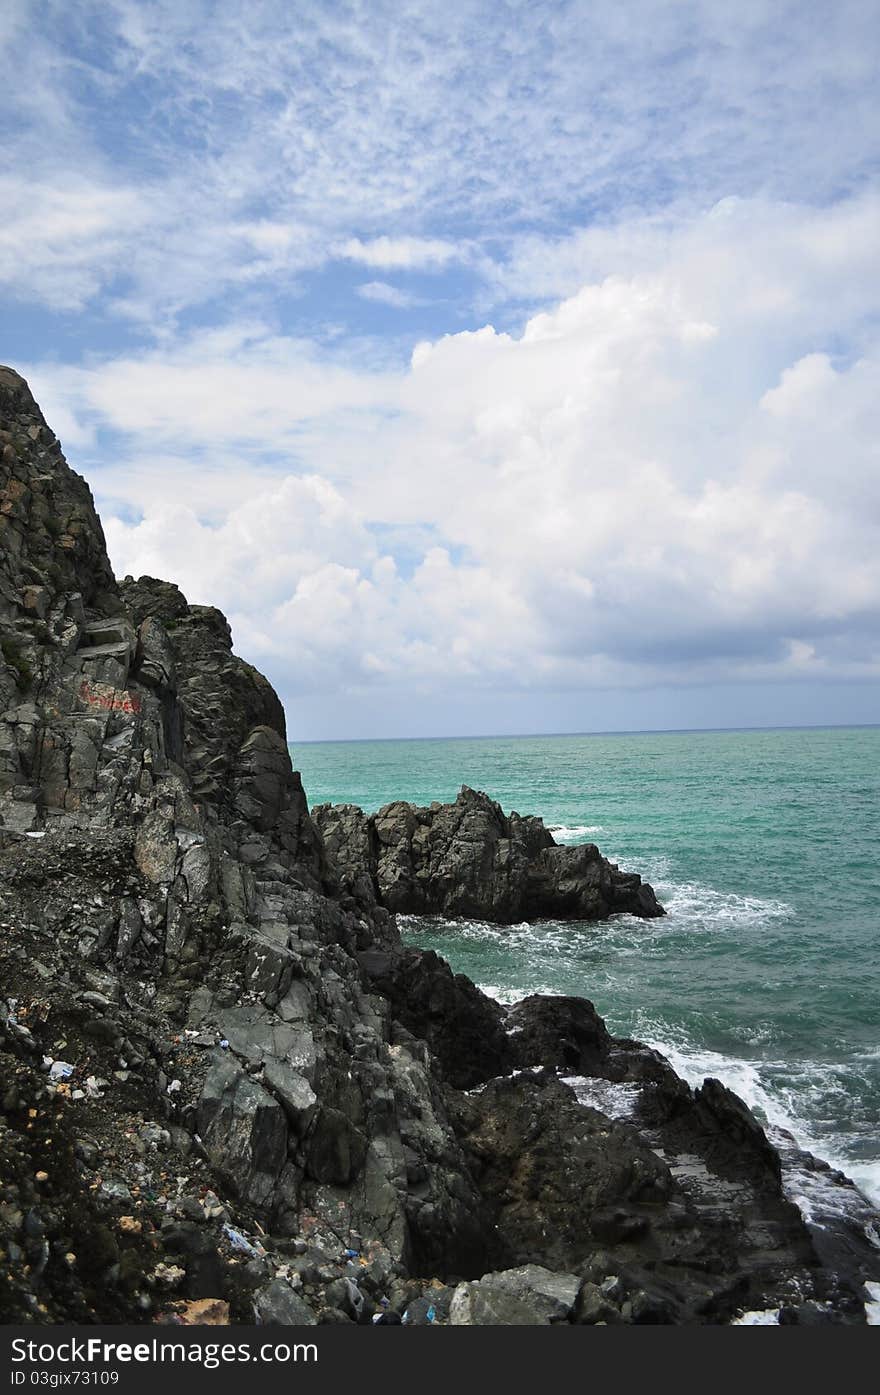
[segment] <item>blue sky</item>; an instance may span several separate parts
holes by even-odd
[[[116,572],[173,577],[193,601],[217,603],[231,616],[237,649],[267,672],[283,695],[293,739],[878,720],[880,645],[878,56],[880,19],[867,3],[574,2],[210,3],[122,0],[62,4],[6,0],[0,18],[3,55],[0,260],[1,358],[25,373],[74,466],[93,484]]]

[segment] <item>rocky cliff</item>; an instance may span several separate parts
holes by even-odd
[[[69,467],[22,378],[3,368],[0,383],[0,1322],[350,1322],[407,1312],[409,1322],[723,1323],[744,1307],[777,1307],[794,1320],[864,1321],[863,1280],[880,1276],[855,1189],[830,1179],[856,1207],[830,1247],[786,1198],[779,1156],[745,1106],[715,1081],[692,1093],[662,1060],[637,1043],[614,1041],[586,1000],[536,998],[507,1013],[435,956],[403,948],[374,863],[343,854],[328,814],[315,823],[288,754],[281,706],[267,681],[233,654],[228,624],[216,609],[189,605],[175,585],[145,577],[115,583],[88,487]],[[497,830],[458,880],[478,895],[484,870],[518,859]],[[523,819],[529,869],[553,850],[537,825]],[[461,826],[498,815],[467,795]],[[498,913],[513,914],[513,902],[492,891]]]

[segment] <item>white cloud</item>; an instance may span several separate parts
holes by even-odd
[[[660,217],[672,206],[705,207],[726,196],[773,195],[826,202],[861,186],[873,173],[878,26],[863,0],[839,0],[821,20],[796,0],[740,5],[735,14],[711,0],[676,7],[663,0],[481,5],[375,0],[367,15],[357,0],[326,6],[230,1],[219,8],[170,0],[16,1],[5,6],[0,34],[5,58],[0,110],[6,133],[0,169],[34,190],[35,243],[28,252],[26,203],[7,279],[16,296],[68,308],[111,294],[103,306],[161,328],[187,307],[239,299],[239,314],[262,291],[264,308],[340,247],[345,255],[379,270],[452,267],[464,248],[470,269],[508,263],[511,244],[571,227],[586,216],[610,225],[637,211]],[[53,208],[50,192],[68,187],[77,170],[76,207]],[[531,294],[558,275],[549,261],[530,270]],[[137,209],[124,206],[126,189],[145,194]],[[72,240],[51,235],[73,217]]]
[[[384,304],[396,309],[407,309],[424,303],[420,298],[393,285],[380,281],[373,281],[359,285],[356,289],[359,296],[364,299]]]
[[[349,239],[337,249],[340,256],[381,270],[402,269],[430,269],[443,267],[460,253],[454,244],[440,239],[380,236],[365,243],[357,238]]]
[[[116,569],[172,576],[194,599],[215,601],[231,614],[239,647],[264,666],[285,693],[554,690],[880,676],[880,517],[876,489],[876,442],[880,433],[880,309],[869,228],[879,208],[863,201],[818,213],[759,200],[648,234],[644,226],[621,227],[619,267],[531,318],[518,336],[485,326],[417,346],[407,369],[371,372],[341,349],[333,356],[255,325],[196,335],[171,348],[73,371],[37,365],[28,373],[39,396],[62,404],[79,431],[114,430],[113,465],[89,472],[99,496],[142,510],[140,522],[111,508],[106,528]]]
[[[0,176],[0,204],[4,208],[0,228],[0,283],[15,295],[35,298],[59,309],[80,309],[118,269],[132,237],[140,234],[149,222],[147,195],[133,188],[113,188],[70,176],[46,184],[25,176]]]

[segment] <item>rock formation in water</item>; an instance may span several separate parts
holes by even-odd
[[[376,900],[392,912],[472,917],[507,924],[536,919],[597,920],[625,912],[646,918],[664,915],[651,887],[635,873],[625,873],[601,856],[596,845],[558,846],[540,818],[507,814],[487,795],[464,786],[454,803],[420,807],[397,801],[368,816],[354,805],[320,805],[312,813],[343,885]]]
[[[0,1322],[367,1322],[384,1301],[416,1323],[698,1323],[727,1321],[741,1308],[777,1307],[794,1320],[864,1321],[863,1280],[880,1276],[857,1214],[850,1225],[811,1230],[784,1194],[779,1156],[743,1103],[714,1081],[693,1092],[647,1047],[613,1039],[585,1000],[535,998],[507,1013],[434,955],[404,948],[366,860],[340,857],[329,814],[314,822],[287,750],[283,711],[268,681],[233,654],[228,624],[216,609],[189,605],[176,586],[146,577],[115,583],[88,487],[69,467],[21,377],[0,369]],[[452,877],[471,894],[488,865],[493,908],[505,915],[542,880],[531,868],[556,853],[535,821],[520,840],[499,832]],[[460,827],[496,822],[495,806],[464,795]],[[500,868],[529,847],[528,867],[506,901]],[[587,853],[595,884],[615,910],[618,883]],[[842,1196],[859,1195],[830,1175]]]

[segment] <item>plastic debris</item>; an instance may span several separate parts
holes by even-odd
[[[66,1080],[73,1074],[75,1067],[73,1064],[60,1060],[54,1060],[49,1069],[49,1076],[50,1080]]]
[[[262,1245],[252,1243],[244,1234],[225,1224],[222,1230],[229,1240],[233,1250],[249,1254],[253,1257],[263,1257],[266,1252]]]
[[[230,1044],[228,1039],[220,1039],[219,1045],[223,1050],[229,1049]]]
[[[181,1089],[182,1083],[180,1079],[174,1079],[167,1085],[167,1093],[170,1094],[178,1092]]]

